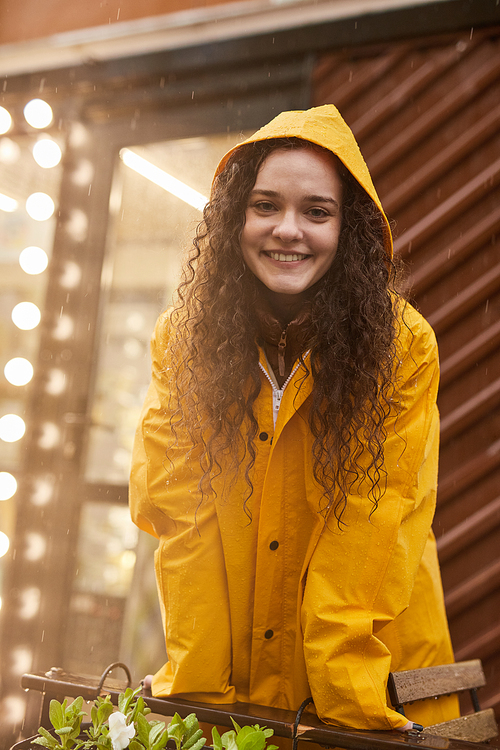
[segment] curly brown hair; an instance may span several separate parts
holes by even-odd
[[[244,145],[233,153],[216,180],[183,271],[183,275],[170,316],[173,331],[166,356],[175,362],[178,373],[171,427],[175,435],[180,425],[188,432],[202,469],[200,488],[204,496],[213,491],[212,481],[224,471],[237,472],[243,465],[248,489],[244,508],[253,491],[251,473],[256,454],[254,442],[259,428],[252,408],[261,390],[256,310],[260,283],[246,266],[239,244],[249,195],[263,161],[275,149],[304,147],[325,150],[299,138],[265,140]],[[395,342],[397,326],[394,299],[395,268],[384,247],[384,221],[377,206],[335,156],[343,186],[342,221],[338,249],[331,268],[315,286],[311,302],[310,369],[314,382],[308,422],[313,436],[312,462],[314,477],[324,490],[322,507],[317,509],[326,516],[332,507],[339,524],[350,491],[368,481],[368,495],[375,509],[384,490],[385,480],[383,465],[386,419],[394,403]]]

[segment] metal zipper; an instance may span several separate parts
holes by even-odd
[[[259,361],[259,366],[272,387],[273,405],[273,418],[274,428],[276,427],[276,423],[279,410],[284,391],[294,375],[300,366],[300,362],[296,365],[283,385],[281,389],[277,388],[264,366]]]

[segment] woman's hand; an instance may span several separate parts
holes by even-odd
[[[408,721],[403,727],[397,728],[397,731],[403,732],[407,732],[411,730],[413,730],[419,732],[423,731],[423,726],[419,724],[415,723],[411,721]]]

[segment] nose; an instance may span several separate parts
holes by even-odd
[[[273,236],[281,240],[282,242],[289,243],[302,239],[302,231],[300,227],[299,218],[294,211],[287,211],[278,216],[277,220],[272,232]]]

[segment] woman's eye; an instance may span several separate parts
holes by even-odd
[[[325,218],[328,216],[328,212],[321,208],[312,208],[307,212],[314,218]]]
[[[271,202],[265,201],[261,201],[257,203],[256,202],[255,207],[258,209],[264,212],[268,212],[274,210],[274,206]]]

